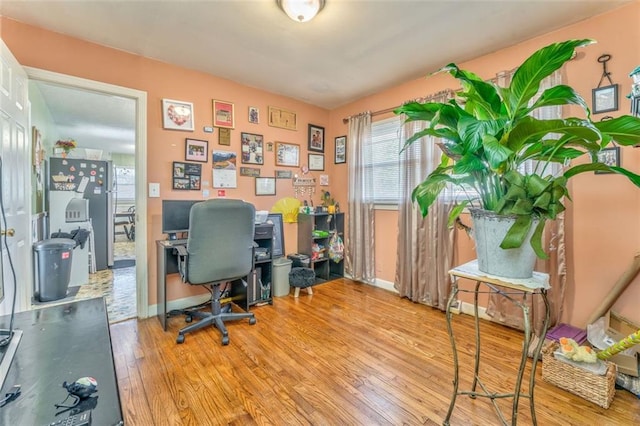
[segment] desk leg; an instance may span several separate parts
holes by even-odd
[[[157,317],[159,320],[164,331],[166,331],[166,324],[167,320],[166,315],[166,277],[167,273],[166,262],[166,258],[170,250],[159,244],[158,243],[156,248],[157,254]]]
[[[539,358],[549,324],[550,318],[550,312],[546,289],[542,289],[540,295],[544,301],[545,309],[545,316],[542,329],[540,334],[538,343],[532,356],[532,365],[530,375],[529,391],[530,399],[530,404],[532,423],[533,425],[537,425],[536,415],[535,415],[534,392],[536,373],[537,362]]]
[[[481,282],[477,280],[474,293],[474,306],[475,328],[476,349],[475,356],[475,363],[474,376],[471,391],[475,393],[478,381],[480,360],[480,348],[481,344],[480,337],[480,327],[478,307],[478,298],[479,287]],[[469,395],[473,400],[477,396],[473,395]]]
[[[451,293],[448,300],[446,308],[446,318],[447,328],[452,348],[454,367],[453,392],[452,397],[448,411],[443,423],[444,426],[448,426],[450,417],[451,417],[455,404],[458,393],[459,377],[459,370],[457,352],[452,325],[452,315],[451,308],[457,297],[458,289],[457,279],[453,276],[452,281],[452,286]]]

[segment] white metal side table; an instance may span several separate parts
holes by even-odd
[[[526,279],[505,278],[488,275],[478,269],[477,259],[456,267],[449,271],[452,281],[452,287],[446,309],[447,327],[452,347],[454,366],[453,393],[448,412],[442,424],[448,426],[458,395],[468,395],[472,398],[483,397],[490,399],[503,425],[508,424],[495,400],[499,398],[513,398],[511,421],[512,426],[517,424],[518,406],[520,397],[529,398],[531,414],[533,425],[537,424],[535,413],[534,397],[535,377],[536,368],[548,326],[550,315],[547,291],[550,287],[549,282],[549,274],[534,272],[532,278]],[[524,324],[524,336],[523,347],[514,390],[512,393],[498,393],[489,391],[479,377],[481,348],[480,329],[478,313],[478,293],[497,293],[522,309]],[[459,374],[458,355],[452,325],[452,306],[456,300],[459,292],[474,292],[475,333],[475,365],[473,382],[470,391],[459,391]],[[531,330],[529,306],[513,297],[515,295],[524,295],[525,301],[529,294],[532,298],[537,293],[544,301],[545,309],[543,327],[539,340],[533,353],[529,381],[528,392],[522,392],[522,381],[528,358],[528,349],[531,339]],[[474,290],[460,290],[458,286],[458,278],[465,278],[476,281]],[[488,287],[489,291],[480,291],[481,284]],[[478,386],[482,389],[475,391]]]

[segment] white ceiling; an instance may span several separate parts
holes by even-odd
[[[325,7],[313,21],[306,23],[293,22],[277,6],[275,0],[235,0],[183,1],[149,0],[124,1],[87,0],[31,1],[1,0],[0,14],[36,26],[232,80],[245,85],[292,98],[328,109],[332,109],[403,82],[423,76],[450,62],[462,62],[506,47],[620,6],[634,0],[394,0],[327,0]]]

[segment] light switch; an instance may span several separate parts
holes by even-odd
[[[160,184],[158,183],[149,183],[149,197],[152,198],[156,198],[160,197]]]

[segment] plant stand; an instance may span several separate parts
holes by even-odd
[[[472,398],[485,397],[490,399],[503,426],[508,424],[495,400],[499,398],[513,398],[511,418],[511,424],[516,426],[517,420],[519,397],[529,398],[532,424],[537,425],[534,402],[535,372],[549,322],[550,315],[547,291],[550,287],[548,274],[534,272],[533,277],[528,279],[517,279],[488,276],[478,269],[477,261],[475,260],[448,271],[452,279],[452,287],[446,309],[447,327],[452,347],[454,367],[453,393],[448,412],[442,424],[448,426],[458,395],[468,395]],[[524,336],[523,347],[514,390],[512,393],[502,393],[490,392],[479,378],[481,345],[478,311],[478,298],[479,290],[481,283],[490,289],[484,293],[494,292],[504,297],[522,309],[524,322]],[[457,300],[457,292],[474,292],[475,333],[475,365],[473,382],[470,391],[459,391],[459,372],[458,355],[452,325],[452,307]],[[529,307],[509,295],[513,294],[522,295],[540,295],[543,299],[545,307],[545,317],[541,334],[532,356],[528,393],[521,391],[523,375],[527,364],[529,345],[531,341],[531,331]],[[458,278],[465,278],[477,281],[474,290],[460,290],[458,286]],[[482,391],[476,391],[478,384]]]

